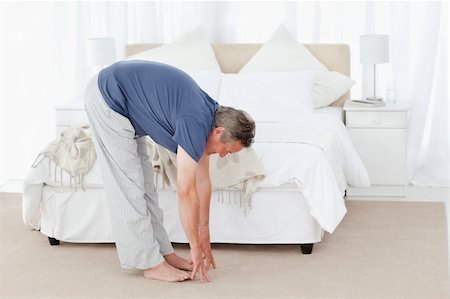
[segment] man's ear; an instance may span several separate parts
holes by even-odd
[[[225,128],[223,127],[217,127],[214,129],[214,133],[216,134],[220,134],[224,132],[225,130]]]

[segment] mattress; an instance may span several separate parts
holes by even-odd
[[[245,213],[234,192],[228,192],[224,195],[216,191],[212,193],[210,213],[210,226],[211,242],[216,243],[279,244],[318,243],[322,238],[324,231],[311,215],[306,202],[298,191],[275,191],[266,190],[256,192],[253,197],[253,202],[251,210]],[[66,188],[45,186],[42,193],[41,218],[41,224],[40,229],[43,234],[61,240],[72,242],[105,243],[114,242],[104,190],[99,188],[76,192]],[[171,241],[183,243],[187,242],[179,217],[177,196],[175,192],[165,191],[159,193],[159,204],[164,212],[164,225]]]
[[[306,144],[257,143],[253,145],[259,158],[263,163],[267,175],[259,184],[258,190],[273,192],[279,191],[284,192],[296,192],[305,196],[311,214],[325,230],[332,232],[346,213],[345,205],[343,199],[344,191],[339,188],[328,161],[319,148]],[[43,177],[46,189],[54,188],[60,192],[85,192],[81,189],[68,188],[70,179],[66,176],[58,177],[48,176],[48,172],[52,173],[54,166],[46,160],[32,171],[45,173],[42,175],[34,173],[34,177]],[[31,184],[24,191],[23,209],[25,222],[28,223],[39,207],[40,197],[42,186],[38,184]],[[95,162],[94,167],[85,179],[85,190],[104,190],[99,167]],[[258,200],[253,196],[251,202]],[[285,158],[290,155],[289,161]],[[321,182],[319,185],[313,182]]]

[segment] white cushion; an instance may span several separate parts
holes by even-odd
[[[302,113],[313,113],[312,89],[314,74],[311,72],[288,72],[286,73],[237,74],[223,74],[221,84],[219,99],[220,105],[229,106],[243,110],[249,113],[255,121],[294,121],[298,119]]]
[[[352,88],[355,83],[352,79],[338,72],[332,71],[333,72],[326,71],[328,72],[316,72],[314,80],[313,95],[314,108],[318,108],[325,107],[331,104],[345,94],[349,90]]]
[[[304,70],[317,72],[314,80],[313,97],[314,107],[317,108],[327,106],[334,102],[347,92],[355,83],[353,80],[346,76],[336,72],[329,72],[326,66],[321,63],[309,50],[295,39],[287,30],[284,26],[280,26],[269,39],[253,57],[246,64],[239,73],[256,73],[279,72],[295,71]]]
[[[295,39],[283,25],[280,25],[270,38],[264,44],[259,50],[244,66],[239,73],[277,72],[282,72],[303,70],[328,71],[328,69],[302,44]]]
[[[200,27],[181,36],[171,44],[164,45],[156,48],[147,50],[128,57],[124,60],[138,60],[155,61],[168,64],[184,70],[184,69],[199,70],[213,70],[220,71],[220,67],[218,63],[213,50],[211,46],[204,36],[203,30]]]

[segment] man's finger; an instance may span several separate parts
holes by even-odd
[[[213,258],[209,257],[211,258],[208,258],[207,265],[206,269],[209,270],[211,267],[215,269],[214,261]]]
[[[214,258],[212,255],[213,254],[210,254],[207,259],[207,270],[209,270],[211,266],[214,269],[216,269],[216,266]]]
[[[211,282],[211,280],[207,272],[205,270],[204,275],[207,282]]]
[[[194,266],[193,270],[190,276],[191,280],[194,280],[197,272],[198,270],[198,266]]]
[[[203,270],[201,273],[200,279],[201,277],[201,282],[210,282],[211,280],[208,275],[207,273],[208,272]]]
[[[198,272],[199,274],[200,282],[202,282],[202,283],[207,281],[206,274],[207,276],[207,271],[205,269],[204,263],[203,265],[199,266]]]

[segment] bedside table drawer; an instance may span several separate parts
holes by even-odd
[[[347,127],[368,127],[391,128],[406,128],[406,112],[386,111],[383,112],[379,111],[347,111],[346,116],[346,123]]]

